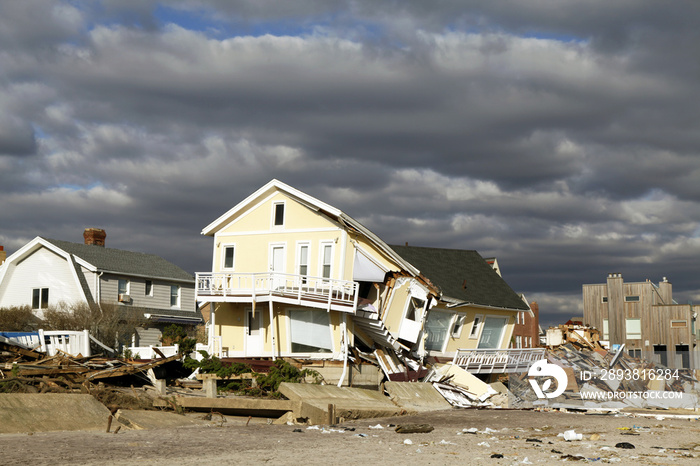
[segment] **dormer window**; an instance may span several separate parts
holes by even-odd
[[[274,203],[273,206],[273,226],[277,227],[284,226],[285,207],[285,203]]]

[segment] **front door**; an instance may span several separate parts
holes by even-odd
[[[246,329],[246,356],[251,357],[262,356],[263,348],[262,321],[262,314],[259,309],[255,314],[252,310],[247,310]]]
[[[507,324],[508,318],[496,317],[487,317],[484,321],[480,339],[478,346],[479,349],[498,349]]]

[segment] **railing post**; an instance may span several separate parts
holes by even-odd
[[[83,348],[84,352],[82,353],[84,357],[90,357],[91,355],[90,340],[90,336],[89,332],[86,328],[84,331],[83,329]]]

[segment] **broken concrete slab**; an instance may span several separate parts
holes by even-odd
[[[283,395],[291,400],[301,403],[300,411],[293,412],[297,418],[306,418],[311,424],[325,424],[334,423],[340,420],[395,416],[400,414],[402,409],[378,391],[347,387],[339,387],[330,385],[298,384],[285,382],[280,385],[279,390]]]
[[[391,401],[409,412],[414,411],[429,411],[447,409],[451,409],[452,405],[429,383],[415,382],[385,382],[385,389],[388,393]]]
[[[43,394],[0,394],[0,433],[50,432],[55,431],[105,431],[110,414],[110,410],[91,395],[83,394],[63,394],[45,393]],[[117,424],[112,422],[112,428],[116,428]]]
[[[216,424],[216,422],[206,421],[170,412],[142,410],[118,410],[115,416],[116,419],[130,429],[143,430],[190,426],[207,426]]]

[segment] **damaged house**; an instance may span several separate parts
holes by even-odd
[[[412,373],[419,376],[427,362],[451,359],[461,349],[508,348],[518,314],[529,310],[527,305],[477,252],[406,246],[390,246],[358,222],[336,208],[279,181],[272,180],[202,230],[202,234],[213,237],[212,272],[196,273],[197,301],[210,305],[210,349],[214,354],[231,358],[290,358],[339,364],[343,369],[326,381],[347,383],[347,363],[368,360],[378,364],[388,377]]]
[[[194,277],[184,270],[159,256],[105,247],[106,232],[101,229],[89,228],[84,231],[84,243],[76,243],[39,237],[33,239],[9,257],[0,268],[0,308],[29,305],[40,319],[45,309],[62,303],[69,306],[82,303],[92,306],[112,305],[139,311],[146,319],[149,326],[137,328],[137,333],[132,340],[133,344],[160,346],[161,329],[173,323],[192,326],[202,322],[201,314],[195,306]]]

